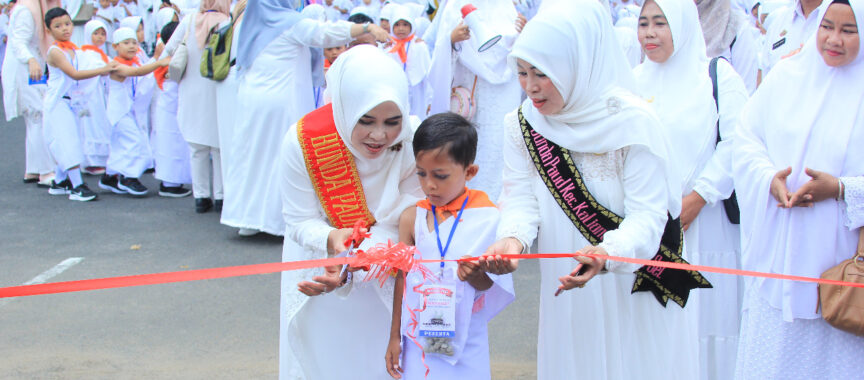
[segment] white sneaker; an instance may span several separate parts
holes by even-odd
[[[255,235],[259,233],[261,231],[254,229],[244,228],[240,228],[238,231],[238,235],[246,237]]]

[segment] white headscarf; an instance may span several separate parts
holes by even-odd
[[[176,11],[170,7],[166,7],[159,10],[156,14],[156,21],[157,33],[161,33],[161,30],[168,24],[173,21],[174,16],[177,15]]]
[[[804,172],[805,167],[825,172],[837,177],[864,175],[864,152],[859,144],[864,138],[864,51],[860,51],[854,61],[842,67],[828,67],[820,55],[816,40],[818,31],[806,42],[804,47],[797,55],[780,61],[750,99],[741,114],[739,128],[740,138],[749,145],[740,145],[735,154],[734,175],[741,213],[742,243],[742,269],[818,277],[822,272],[853,255],[857,244],[857,232],[844,227],[842,205],[831,199],[815,203],[812,208],[780,209],[769,192],[770,183],[776,172],[790,166],[794,169],[785,182],[790,192],[794,192],[811,179]],[[765,279],[757,279],[752,283],[761,297],[783,312],[784,320],[791,322],[793,318],[818,318],[816,284]],[[850,0],[859,29],[864,25],[864,0]],[[819,7],[819,22],[823,19],[827,6]]]
[[[112,43],[117,44],[124,41],[128,39],[134,39],[137,43],[137,35],[135,31],[129,28],[125,27],[121,27],[113,32],[111,39]]]
[[[559,113],[547,116],[540,114],[528,98],[522,105],[523,114],[534,129],[548,139],[569,150],[586,153],[606,153],[631,145],[642,145],[666,163],[666,180],[669,193],[669,210],[673,217],[680,213],[680,181],[670,174],[674,172],[668,159],[666,144],[659,121],[645,102],[631,93],[634,86],[633,76],[620,48],[607,13],[597,0],[566,0],[556,1],[546,0],[538,13],[526,26],[517,40],[509,57],[509,64],[516,70],[516,58],[523,59],[548,76],[562,96],[565,104]]]
[[[411,144],[413,135],[413,130],[409,116],[408,82],[399,65],[375,46],[362,45],[356,46],[342,54],[329,69],[326,75],[329,90],[332,97],[333,115],[337,131],[352,154],[365,192],[368,207],[380,225],[392,230],[398,226],[398,218],[403,210],[418,200],[417,194],[404,194],[400,191],[399,184],[403,179],[414,175],[415,165]],[[375,159],[364,158],[351,143],[351,135],[359,119],[365,114],[377,106],[386,102],[394,102],[402,113],[402,129],[392,145],[385,149],[384,153]],[[388,148],[400,143],[402,148],[397,151]]]
[[[717,111],[712,95],[712,84],[708,71],[708,59],[696,7],[692,0],[654,0],[665,15],[671,33],[674,50],[669,58],[663,63],[656,63],[647,58],[634,69],[639,94],[650,103],[663,124],[670,146],[670,157],[676,164],[678,171],[678,178],[684,187],[681,193],[690,191],[692,181],[697,177],[704,165],[696,165],[706,162],[712,153],[716,138]]]
[[[107,35],[108,30],[106,25],[102,21],[97,19],[92,19],[94,20],[89,21],[85,24],[84,31],[85,44],[83,45],[88,45],[92,44],[92,34],[97,30],[101,28],[106,32],[106,38],[111,36]],[[99,48],[103,48],[101,45]],[[110,42],[109,40],[105,42]]]
[[[379,15],[379,19],[386,19],[386,20],[390,21],[394,9],[400,5],[393,3],[388,3],[381,8]]]

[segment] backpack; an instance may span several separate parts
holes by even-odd
[[[236,60],[230,59],[231,46],[233,37],[235,21],[233,15],[228,25],[221,27],[215,26],[209,32],[202,55],[200,66],[200,72],[202,77],[218,81],[222,81],[228,76],[231,66],[234,66]]]
[[[736,194],[733,189],[731,196],[727,199],[723,199],[723,204],[728,220],[733,224],[740,224],[740,211]],[[715,57],[710,61],[709,68],[709,75],[712,81],[713,91],[712,93],[715,101],[715,106],[719,112],[717,69],[717,60],[726,58],[720,57]],[[719,120],[718,118],[717,127],[717,137],[715,146],[721,141],[721,137],[719,127]]]

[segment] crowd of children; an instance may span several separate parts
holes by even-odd
[[[696,264],[735,267],[747,262],[768,265],[742,252],[742,239],[751,238],[722,203],[740,183],[756,183],[742,205],[767,195],[768,182],[781,208],[789,209],[829,198],[814,191],[799,199],[785,188],[788,171],[750,179],[752,170],[734,152],[761,162],[788,158],[760,139],[778,138],[762,128],[761,109],[746,109],[750,96],[765,108],[782,106],[755,91],[771,70],[790,77],[803,73],[789,68],[806,67],[856,106],[864,96],[846,83],[860,71],[857,34],[862,0],[800,0],[787,4],[740,0],[547,0],[541,12],[540,0],[174,0],[87,0],[93,18],[77,20],[81,9],[64,9],[58,0],[14,0],[0,9],[0,50],[6,119],[22,117],[27,130],[25,180],[75,201],[91,201],[110,193],[142,198],[151,192],[140,179],[150,171],[159,182],[160,197],[195,197],[195,212],[214,210],[243,236],[265,233],[284,236],[284,261],[315,259],[351,253],[351,227],[343,213],[366,220],[373,237],[360,248],[393,239],[416,247],[418,259],[441,260],[417,272],[395,274],[373,288],[334,268],[283,272],[280,308],[280,378],[298,378],[486,378],[490,377],[487,322],[515,299],[511,274],[518,262],[500,258],[455,263],[460,257],[524,253],[533,245],[542,250],[653,258],[658,244]],[[634,269],[618,262],[580,257],[543,261],[538,377],[548,379],[585,375],[590,378],[728,378],[736,374],[741,379],[768,367],[738,355],[739,331],[748,331],[740,347],[753,351],[754,336],[775,334],[750,322],[769,320],[796,335],[810,327],[783,325],[793,319],[813,319],[815,315],[781,305],[780,288],[759,298],[772,283],[745,294],[741,283],[711,275],[694,277],[715,288],[686,309],[656,304],[662,297],[632,290]],[[859,168],[840,157],[836,177],[809,169],[796,179],[830,178],[830,196],[843,203],[820,215],[829,220],[846,206],[847,227],[856,227]],[[352,354],[344,366],[327,366],[332,341],[353,334],[341,348]],[[199,74],[224,54],[230,68],[225,79]],[[587,202],[609,218],[609,226],[585,225]],[[682,227],[677,249],[670,249],[663,229]],[[808,133],[810,126],[788,117],[791,133]],[[863,351],[864,343],[842,336],[836,340]],[[779,79],[770,78],[766,87],[782,98]],[[88,188],[85,175],[97,176],[100,194]],[[741,210],[743,226],[750,220],[759,205]],[[853,116],[836,122],[845,131],[860,118]],[[827,115],[806,114],[818,126]],[[765,347],[783,350],[780,340]],[[812,138],[827,147],[837,142]],[[360,332],[348,322],[364,322]],[[666,298],[682,297],[667,288]]]

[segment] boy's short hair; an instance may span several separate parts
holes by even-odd
[[[374,20],[368,16],[362,13],[357,13],[355,14],[350,16],[347,20],[348,21],[357,24],[374,23]]]
[[[475,128],[468,120],[457,114],[450,112],[434,114],[421,123],[415,133],[413,141],[413,147],[415,158],[419,152],[443,148],[453,161],[465,167],[473,164],[476,154],[478,136]]]
[[[55,7],[47,11],[44,18],[45,23],[46,27],[50,28],[51,22],[53,19],[69,15],[65,9],[59,7]]]
[[[160,32],[160,37],[163,43],[167,44],[173,33],[179,24],[178,22],[172,21],[165,25]]]

